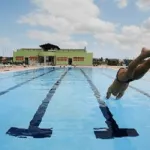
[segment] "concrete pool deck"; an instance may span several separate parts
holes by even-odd
[[[53,66],[31,66],[27,67],[21,66],[13,66],[11,67],[6,67],[0,68],[0,73],[13,72],[19,71],[23,71],[27,70],[40,68],[43,67],[53,67]],[[76,66],[78,69],[78,67],[81,68],[79,67],[88,68],[108,68],[115,69],[115,70],[121,67],[122,66],[110,66],[102,65],[100,66]],[[58,67],[57,68],[61,66],[55,66],[54,67]],[[66,66],[64,67],[68,67],[70,66]],[[61,67],[63,67],[62,65]]]
[[[26,67],[22,66],[13,66],[9,67],[6,67],[0,68],[0,73],[12,72],[21,71],[30,70],[39,68],[44,67],[58,67],[56,68],[61,67],[59,66],[30,66]],[[102,65],[100,66],[75,66],[78,68],[82,68],[80,67],[85,68],[109,68],[115,70],[117,70],[122,67],[127,67],[125,66],[112,66]],[[63,69],[64,66],[61,66]],[[65,67],[69,67],[70,66],[65,66]]]
[[[32,66],[27,67],[19,66],[11,66],[13,67],[8,67],[0,68],[0,73],[14,72],[18,71],[22,71],[34,69],[35,69],[40,67]]]
[[[10,67],[6,67],[0,68],[0,73],[13,72],[19,71],[23,71],[27,70],[40,68],[43,67],[53,67],[53,66],[30,66],[26,67],[22,66],[12,66]],[[109,68],[116,69],[121,67],[119,66],[110,66],[102,65],[100,66],[75,66],[77,67],[90,68],[88,67],[93,68]],[[54,67],[58,67],[56,68],[61,67],[59,66],[55,66]],[[64,66],[61,66],[63,69]],[[70,66],[65,66],[65,67],[69,67]]]

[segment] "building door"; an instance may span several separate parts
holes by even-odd
[[[68,65],[72,65],[72,58],[68,58]]]
[[[29,58],[27,57],[25,57],[25,64],[28,65],[29,65]]]
[[[47,60],[46,62],[50,64],[50,65],[54,65],[54,56],[49,56],[48,55]]]
[[[41,63],[39,64],[44,63],[44,57],[43,56],[39,56],[38,59],[38,63]]]

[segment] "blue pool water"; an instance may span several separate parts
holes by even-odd
[[[112,150],[146,150],[150,149],[150,122],[149,118],[150,114],[150,96],[149,98],[150,90],[149,86],[150,82],[150,73],[148,73],[140,80],[131,83],[131,87],[126,92],[125,96],[120,100],[116,100],[113,96],[107,102],[105,96],[108,86],[112,83],[113,79],[107,76],[115,77],[117,71],[105,68],[102,69],[98,68],[82,68],[82,72],[79,68],[73,68],[69,70],[66,68],[58,68],[54,70],[51,68],[42,68],[40,69],[0,74],[0,150],[11,150],[9,149],[17,150],[49,150],[47,149],[56,150],[97,150],[101,149]],[[136,136],[115,137],[107,139],[100,138],[96,138],[95,132],[96,128],[109,128],[105,122],[106,120],[99,106],[96,96],[94,95],[94,91],[100,94],[100,100],[105,102],[108,108],[119,128],[135,129],[135,131],[140,135]],[[33,134],[42,131],[41,130],[46,128],[46,131],[51,132],[50,137],[44,137],[34,138],[27,133],[31,133]],[[22,135],[18,137],[8,134],[12,126],[13,128],[10,133],[17,134],[22,134],[18,132],[23,130]],[[29,128],[30,121],[32,121],[32,125],[40,127],[34,130]],[[135,87],[142,91],[148,93],[146,95],[132,88]],[[93,90],[89,83],[90,81],[94,85]],[[41,121],[38,116],[43,116]],[[85,75],[89,76],[89,80],[87,79]],[[107,111],[108,120],[110,116]],[[44,114],[42,111],[46,108]],[[17,131],[13,129],[22,129]],[[37,113],[38,111],[38,115],[34,115]]]

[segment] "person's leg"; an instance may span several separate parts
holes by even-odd
[[[132,79],[136,68],[137,68],[137,66],[141,64],[142,61],[146,58],[150,57],[150,50],[148,50],[145,48],[143,48],[140,55],[129,64],[128,69],[120,71],[119,76],[118,76],[121,81],[125,81],[129,79]]]
[[[147,60],[136,68],[133,76],[133,79],[137,80],[141,78],[147,73],[150,68],[150,59]]]
[[[148,50],[145,48],[143,48],[140,55],[129,64],[128,69],[126,75],[127,73],[127,76],[132,78],[135,70],[138,65],[146,58],[150,57],[150,50]]]

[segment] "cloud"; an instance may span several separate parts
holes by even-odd
[[[66,34],[56,33],[52,33],[45,31],[33,30],[29,30],[27,33],[28,37],[30,37],[32,39],[36,39],[40,41],[47,42],[51,41],[52,42],[58,41],[56,42],[66,41],[70,40],[70,36]]]
[[[18,47],[16,46],[20,46],[18,44],[14,42],[10,39],[6,37],[0,37],[0,56],[12,56],[13,50],[14,50]]]
[[[9,38],[5,38],[4,36],[4,38],[0,37],[0,45],[3,46],[7,44],[10,44],[10,39]]]
[[[72,39],[72,35],[88,34],[92,35],[98,33],[102,33],[113,32],[115,29],[115,24],[108,21],[105,21],[99,18],[100,16],[100,10],[94,2],[94,0],[70,0],[68,3],[68,0],[31,0],[32,4],[36,7],[32,11],[25,15],[20,17],[20,18],[17,23],[23,24],[27,24],[34,27],[43,27],[51,29],[53,32],[48,31],[50,30],[30,30],[26,33],[30,39],[33,39],[44,42],[48,42],[55,43],[59,45],[64,48],[65,47],[72,48],[70,47],[77,48],[88,46],[86,40],[82,41],[76,41]]]
[[[115,0],[115,2],[116,2],[118,7],[121,8],[123,8],[127,6],[128,4],[128,0]]]
[[[118,29],[118,32],[112,32],[105,34],[95,34],[95,38],[100,42],[98,43],[102,43],[106,45],[112,45],[118,49],[123,50],[130,51],[132,53],[137,55],[140,51],[142,47],[150,47],[150,41],[149,43],[150,35],[150,30],[149,26],[150,22],[150,18],[145,21],[139,26],[132,25],[128,26],[125,26],[121,27],[120,32]]]
[[[150,8],[150,0],[134,0],[136,5],[140,10],[144,11],[148,11]],[[120,8],[125,8],[128,4],[128,0],[113,0],[118,4],[116,5]]]
[[[34,39],[44,42],[49,42],[54,43],[58,45],[62,48],[83,48],[89,44],[85,41],[73,41],[70,36],[66,34],[67,35],[60,33],[52,33],[45,31],[31,30],[27,32],[27,34],[29,38],[34,40]]]
[[[32,0],[32,2],[36,7],[36,9],[26,15],[21,17],[18,21],[20,23],[26,23],[33,26],[38,26],[49,27],[53,29],[57,32],[59,32],[67,34],[72,34],[89,33],[102,32],[106,32],[113,31],[115,27],[113,23],[105,21],[99,19],[100,13],[100,9],[94,4],[94,0],[70,0],[68,3],[68,0]]]
[[[6,55],[4,54],[7,52],[8,48],[9,45],[10,47],[10,43],[11,43],[9,38],[4,37],[0,37],[0,56]]]
[[[149,33],[150,29],[150,18],[144,21],[139,25],[125,25],[121,26],[116,23],[111,22],[107,21],[101,19],[101,12],[97,5],[94,2],[94,0],[70,0],[69,2],[66,0],[31,0],[33,5],[35,6],[35,9],[21,17],[18,21],[18,23],[25,24],[35,27],[42,27],[46,30],[40,30],[36,29],[32,30],[28,30],[27,35],[30,39],[45,42],[50,42],[58,45],[63,48],[82,48],[88,45],[86,39],[82,41],[78,41],[73,39],[73,35],[79,35],[86,34],[90,35],[94,37],[96,42],[100,45],[108,45],[110,48],[113,47],[120,50],[120,53],[126,52],[126,56],[130,54],[132,56],[139,53],[143,46],[150,47],[150,41],[149,43],[150,35]],[[117,0],[118,6],[122,8],[127,6],[127,1],[122,0]]]
[[[136,4],[141,10],[146,11],[150,9],[150,0],[137,0]]]

